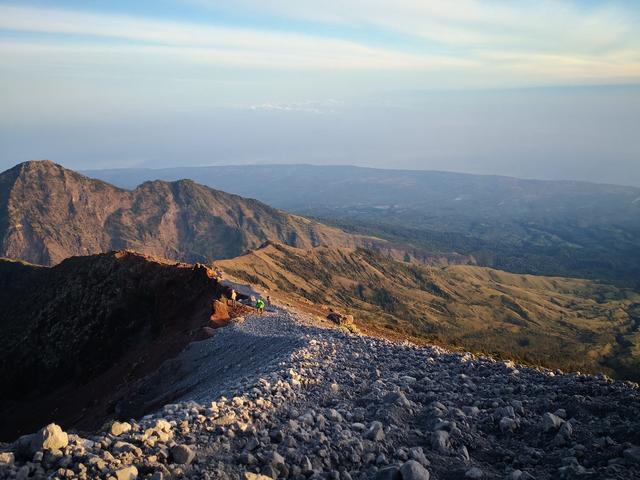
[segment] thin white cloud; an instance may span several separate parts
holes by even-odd
[[[344,102],[334,99],[320,100],[309,100],[298,102],[266,102],[257,104],[245,105],[237,105],[236,107],[244,110],[263,111],[302,112],[300,113],[322,114],[335,113],[337,108],[342,106]]]
[[[640,80],[640,49],[637,32],[633,28],[633,16],[617,9],[583,10],[551,0],[515,2],[467,0],[453,2],[405,0],[326,0],[321,3],[307,2],[238,0],[246,9],[319,22],[361,26],[370,25],[411,36],[425,43],[421,49],[403,50],[397,42],[384,48],[359,41],[305,34],[168,21],[129,15],[102,14],[60,9],[0,5],[0,29],[78,36],[75,43],[0,41],[0,53],[6,68],[45,62],[75,66],[111,63],[138,69],[153,62],[157,68],[188,65],[240,68],[321,70],[325,72],[368,70],[413,72],[412,88],[461,85],[476,87],[565,83],[627,82]],[[86,42],[87,37],[122,39],[127,43],[99,45]],[[389,77],[388,88],[403,88]]]
[[[611,2],[605,2],[599,7],[575,6],[571,2],[556,0],[524,0],[520,1],[490,0],[457,0],[453,1],[433,0],[327,0],[321,2],[305,2],[286,0],[235,0],[233,8],[266,12],[280,16],[341,25],[363,26],[372,25],[401,33],[431,40],[439,43],[472,49],[485,48],[517,49],[521,51],[590,52],[616,49],[633,43],[637,48],[640,35],[636,26],[639,19],[636,12],[613,6]],[[193,0],[197,3],[206,4],[220,8],[220,2],[212,0]]]
[[[272,69],[276,68],[309,69],[327,69],[334,68],[348,70],[368,69],[377,70],[399,69],[414,70],[432,70],[444,68],[463,68],[474,65],[476,62],[433,56],[418,56],[391,52],[371,51],[367,54],[346,49],[314,54],[296,50],[276,50],[268,51],[246,48],[227,48],[184,46],[132,45],[52,45],[35,42],[0,42],[0,51],[7,59],[11,58],[17,63],[32,62],[31,57],[47,62],[46,58],[63,57],[79,62],[102,64],[103,59],[119,61],[123,61],[128,57],[141,57],[142,63],[148,63],[149,59],[163,57],[165,61],[180,64],[191,63],[195,65]]]
[[[203,25],[153,20],[125,15],[97,14],[63,10],[5,6],[0,6],[0,29],[33,32],[67,34],[125,39],[148,44],[135,47],[142,51],[158,51],[162,49],[169,53],[179,52],[196,60],[214,62],[236,66],[330,68],[421,68],[466,65],[469,61],[434,55],[421,56],[380,48],[373,47],[345,40],[298,34]]]

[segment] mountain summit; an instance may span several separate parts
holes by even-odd
[[[173,182],[147,181],[133,190],[121,189],[102,181],[89,178],[49,161],[30,161],[18,165],[0,174],[0,256],[20,259],[44,265],[53,265],[70,256],[92,254],[121,249],[130,249],[146,254],[184,261],[195,262],[237,256],[267,241],[276,241],[303,248],[320,245],[349,246],[367,243],[366,237],[352,236],[338,229],[282,212],[257,201],[215,190],[186,179]]]

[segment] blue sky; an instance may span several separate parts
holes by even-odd
[[[278,0],[32,1],[0,1],[0,105],[5,113],[0,120],[0,169],[30,158],[50,158],[73,168],[267,162],[347,163],[385,167],[430,168],[546,178],[574,178],[640,184],[640,149],[635,131],[640,120],[640,3],[632,1],[377,0],[303,1]]]

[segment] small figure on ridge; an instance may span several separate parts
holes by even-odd
[[[264,312],[265,304],[264,300],[260,297],[256,300],[256,308],[260,314],[263,314]]]
[[[237,292],[232,288],[230,292],[230,297],[232,304],[232,306],[236,307]]]

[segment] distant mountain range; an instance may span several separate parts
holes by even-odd
[[[24,260],[38,264],[53,265],[71,256],[99,253],[111,250],[130,249],[143,253],[187,262],[207,262],[213,259],[234,257],[259,246],[266,241],[276,241],[300,247],[323,245],[352,246],[385,243],[379,240],[348,234],[341,230],[275,209],[260,202],[214,190],[189,180],[172,182],[156,181],[145,182],[133,190],[126,190],[84,176],[48,161],[34,161],[20,164],[0,174],[0,256]]]
[[[180,178],[189,178],[212,187],[260,200],[276,207],[302,215],[315,217],[355,233],[378,236],[433,252],[454,252],[473,257],[480,264],[514,272],[592,278],[640,288],[640,188],[582,182],[526,180],[508,177],[475,175],[430,171],[386,170],[345,166],[273,165],[225,166],[154,169],[91,170],[85,173],[121,186],[131,187],[150,179],[174,180]]]

